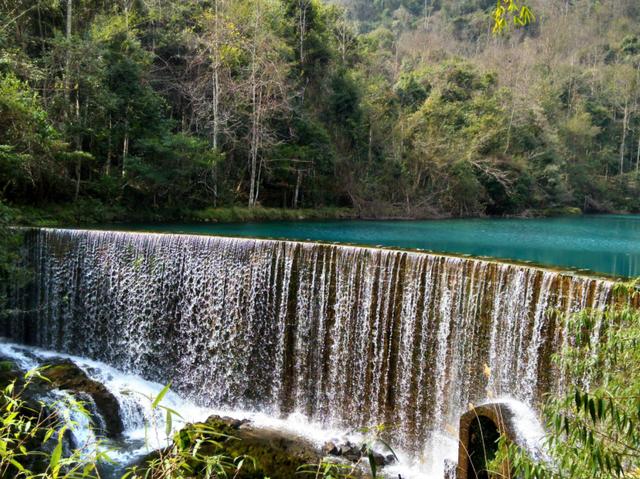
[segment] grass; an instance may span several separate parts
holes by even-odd
[[[283,221],[349,219],[358,218],[355,210],[347,208],[325,207],[301,209],[290,209],[255,207],[256,208],[238,207],[207,208],[200,210],[179,209],[167,210],[131,210],[123,207],[106,205],[96,200],[81,200],[75,203],[63,204],[50,204],[39,207],[21,207],[15,209],[15,224],[40,227],[86,226],[115,223],[152,223],[156,222],[215,223]]]
[[[203,222],[213,222],[217,223],[240,222],[286,221],[311,220],[336,219],[353,219],[357,217],[355,210],[347,208],[326,207],[309,209],[287,209],[258,207],[254,208],[238,207],[228,207],[226,208],[209,208],[193,212],[192,220]]]

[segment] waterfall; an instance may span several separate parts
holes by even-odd
[[[174,390],[204,407],[229,407],[285,416],[296,412],[327,426],[351,427],[384,423],[394,425],[393,440],[407,450],[421,453],[457,424],[458,417],[470,404],[505,395],[535,406],[544,392],[558,388],[562,378],[554,374],[550,356],[566,341],[559,313],[588,308],[604,308],[611,298],[612,282],[508,263],[404,251],[310,243],[182,235],[42,229],[28,234],[28,257],[36,272],[29,293],[29,313],[5,326],[5,334],[24,343],[105,362],[119,369],[163,384],[171,379]]]

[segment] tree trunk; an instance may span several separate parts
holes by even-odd
[[[302,171],[298,168],[297,175],[297,179],[294,193],[293,204],[293,208],[296,209],[298,208],[299,194],[301,184],[302,180]]]
[[[78,132],[79,130],[81,119],[80,108],[79,91],[78,84],[75,87],[75,109],[76,131]],[[81,179],[81,173],[82,161],[80,157],[76,164],[76,186],[75,190],[74,201],[77,201],[79,196]],[[75,139],[75,147],[76,151],[80,151],[82,148],[82,140],[80,134],[76,132]]]
[[[220,95],[219,72],[220,64],[219,51],[220,47],[219,32],[219,17],[218,0],[215,0],[215,14],[213,54],[212,95],[212,108],[213,120],[212,143],[214,150],[217,150],[218,146],[219,124],[220,125],[219,113]]]
[[[67,41],[69,41],[71,37],[72,23],[72,0],[67,0],[66,22],[66,37]]]
[[[300,65],[302,66],[305,60],[304,49],[304,44],[307,25],[306,24],[306,15],[308,4],[308,0],[300,0],[299,3],[300,12],[299,15],[299,27],[300,43],[299,47]]]
[[[67,42],[66,51],[65,65],[64,86],[66,98],[70,101],[70,59],[70,45],[72,29],[72,0],[67,0],[66,19],[66,32],[65,37]]]
[[[251,209],[255,204],[255,189],[257,173],[257,163],[258,149],[257,144],[258,140],[257,109],[257,86],[256,88],[254,73],[252,73],[252,84],[251,88],[252,92],[252,121],[251,136],[250,159],[250,182],[249,203],[248,205]],[[252,67],[252,72],[253,70],[255,67]]]
[[[629,114],[628,101],[625,101],[624,113],[623,122],[622,128],[623,128],[622,138],[620,148],[620,166],[619,173],[621,176],[624,172],[625,142],[626,144],[627,130],[628,118]]]
[[[77,201],[79,197],[81,178],[81,160],[79,157],[76,161],[75,171],[76,177],[75,188],[74,201]]]
[[[123,148],[122,169],[121,174],[123,178],[126,176],[126,162],[128,154],[129,148],[129,138],[128,125],[126,126],[127,130],[124,137],[123,144]]]
[[[219,120],[219,77],[218,66],[214,64],[214,69],[212,79],[212,113],[213,117],[212,146],[214,150],[218,150]]]
[[[636,173],[640,173],[640,137],[639,135],[637,151],[636,156]]]
[[[251,50],[251,73],[250,77],[251,89],[251,93],[252,117],[250,147],[250,183],[249,200],[248,204],[249,208],[253,208],[257,202],[257,184],[259,175],[258,168],[258,162],[260,135],[260,116],[261,100],[258,89],[257,65],[258,31],[260,27],[260,16],[259,6],[256,6],[254,21],[253,44]]]

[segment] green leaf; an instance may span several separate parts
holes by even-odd
[[[181,419],[184,419],[181,414],[176,411],[173,409],[166,406],[160,405],[159,406],[160,408],[164,410]]]
[[[25,470],[24,466],[14,459],[13,458],[9,458],[9,462],[20,471],[22,472],[26,471]]]
[[[168,409],[166,412],[166,417],[165,432],[167,437],[171,435],[172,427],[172,414]]]
[[[61,458],[63,446],[63,442],[64,432],[67,429],[64,427],[59,431],[58,441],[50,457],[50,461],[49,466],[52,471],[52,477],[56,478],[58,475],[59,468],[58,466]]]
[[[368,460],[369,460],[372,477],[372,479],[376,479],[377,477],[377,467],[373,453],[374,452],[370,449],[367,450]]]
[[[160,392],[156,397],[152,404],[152,409],[156,409],[159,404],[163,399],[168,392],[171,386],[171,382],[169,382]]]

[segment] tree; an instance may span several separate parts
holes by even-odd
[[[269,124],[269,120],[286,109],[288,102],[286,84],[289,66],[282,58],[281,54],[284,44],[274,33],[275,24],[278,20],[277,4],[267,0],[260,0],[243,6],[243,14],[246,20],[244,32],[244,51],[248,58],[243,88],[249,100],[249,126],[248,131],[249,159],[249,186],[248,207],[255,207],[258,202],[263,169],[265,165],[265,150],[277,142],[274,131]],[[264,27],[269,24],[271,28]]]

